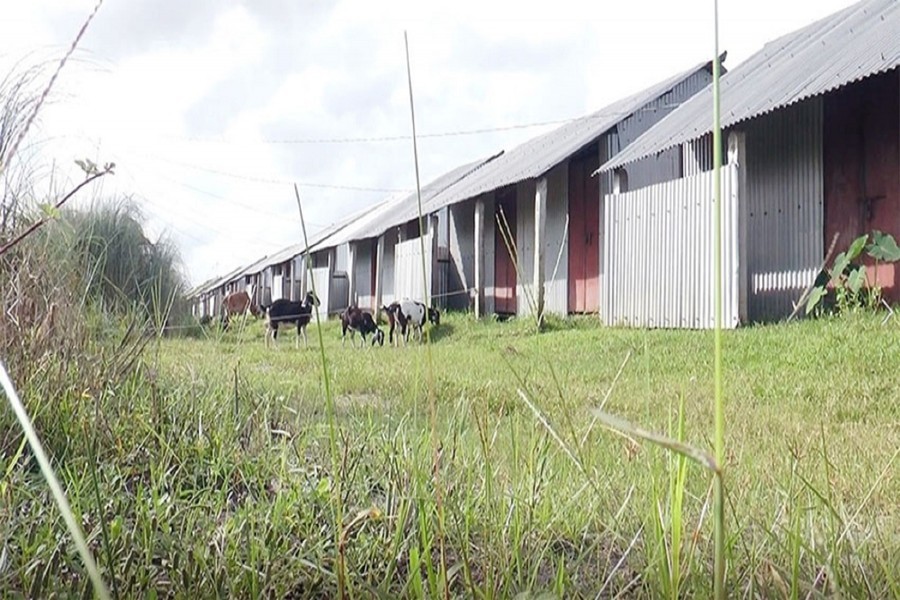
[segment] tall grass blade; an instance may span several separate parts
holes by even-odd
[[[0,383],[31,447],[43,475],[48,485],[87,570],[95,591],[102,600],[109,600],[110,595],[87,544],[83,533],[73,511],[70,506],[37,434],[10,378],[4,363],[0,360]]]
[[[713,132],[714,210],[714,300],[715,316],[714,339],[715,435],[715,453],[717,464],[722,466],[725,456],[725,424],[722,373],[722,217],[721,171],[722,163],[722,135],[720,117],[720,84],[721,70],[718,33],[718,0],[714,0],[714,24],[713,91]],[[725,493],[722,471],[717,471],[715,494],[715,551],[714,574],[714,594],[717,599],[722,600],[726,597],[725,584]]]
[[[437,535],[441,562],[440,566],[444,597],[449,599],[450,595],[445,551],[444,532],[445,527],[440,470],[440,444],[437,437],[436,420],[437,422],[434,376],[434,365],[431,344],[430,327],[424,330],[426,350],[426,376],[431,433],[432,455],[432,476],[434,483],[438,525]],[[428,280],[424,239],[425,228],[422,204],[413,91],[409,53],[408,35],[404,30],[404,38],[412,130],[412,136],[416,184],[421,264],[422,268],[423,296],[426,307],[431,307],[430,284]]]
[[[331,387],[331,383],[324,343],[322,328],[318,307],[314,307],[316,326],[322,370],[323,382],[326,400],[326,408],[329,436],[329,442],[332,464],[332,471],[331,476],[334,488],[331,492],[333,500],[331,504],[334,512],[335,533],[335,544],[339,549],[343,524],[342,505],[342,478],[340,474],[340,457],[337,444],[336,409]],[[312,292],[317,299],[318,297],[315,287],[315,279],[312,272],[312,265],[307,233],[298,186],[294,183],[294,190],[300,216],[304,242],[306,275],[309,279]],[[337,573],[338,593],[340,598],[346,598],[346,568],[340,551],[338,557]]]

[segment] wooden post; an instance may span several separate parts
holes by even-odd
[[[482,318],[484,311],[484,223],[485,203],[483,197],[478,197],[475,202],[474,223],[474,285],[475,289],[474,300],[474,309],[476,318]]]
[[[356,306],[356,263],[357,245],[353,242],[348,242],[348,269],[347,273],[348,279],[348,306]]]
[[[543,321],[544,299],[545,260],[544,260],[547,199],[548,182],[546,176],[541,178],[536,182],[535,193],[535,216],[534,255],[533,282],[536,316],[540,325]]]
[[[382,305],[383,285],[383,277],[384,275],[383,262],[386,233],[380,235],[377,241],[376,256],[376,264],[375,287],[374,291],[375,305],[374,309],[376,318],[379,316]]]

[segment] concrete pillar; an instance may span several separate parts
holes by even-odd
[[[545,238],[548,182],[546,176],[537,180],[535,188],[535,201],[534,206],[535,216],[533,283],[535,302],[535,307],[538,317],[543,321],[544,303],[545,255]]]
[[[484,301],[484,231],[485,222],[484,218],[485,208],[485,203],[483,197],[478,197],[475,202],[474,225],[474,309],[476,318],[481,318],[485,312]]]

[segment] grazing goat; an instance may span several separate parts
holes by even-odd
[[[295,338],[295,347],[299,347],[299,339],[302,334],[306,348],[308,345],[308,339],[306,333],[306,326],[310,323],[313,307],[319,307],[320,302],[316,295],[309,291],[302,302],[295,302],[285,299],[278,299],[266,308],[266,337],[265,342],[267,348],[270,335],[274,346],[276,342],[279,324],[286,323],[297,323],[297,338]]]
[[[249,295],[246,291],[239,291],[227,295],[223,300],[222,309],[223,307],[223,315],[222,317],[223,329],[227,329],[231,316],[236,315],[245,314],[249,311],[253,316],[257,317],[261,316],[262,312],[257,305],[253,303]]]
[[[365,344],[367,334],[374,333],[371,344],[378,343],[383,346],[384,338],[384,333],[376,324],[371,314],[356,307],[350,306],[341,314],[342,332],[342,346],[344,345],[346,333],[349,329],[351,341],[355,346],[354,338],[354,334],[358,332],[361,338],[360,348],[362,348]]]
[[[399,325],[400,329],[397,342],[399,345],[399,336],[403,335],[404,343],[408,342],[410,329],[416,329],[420,343],[423,338],[423,329],[426,319],[436,326],[440,325],[440,312],[436,308],[426,307],[423,303],[413,300],[405,299],[381,308],[388,315],[389,325],[389,341],[393,345],[395,328]]]

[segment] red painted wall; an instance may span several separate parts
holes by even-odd
[[[570,313],[599,313],[599,276],[600,210],[599,180],[591,175],[599,166],[599,156],[596,151],[585,156],[571,159],[569,166],[569,245],[568,268],[568,308]]]
[[[897,69],[848,86],[824,96],[824,180],[825,244],[826,249],[837,231],[840,235],[835,253],[845,249],[858,236],[876,229],[892,234],[900,243],[900,74]],[[868,277],[883,287],[885,297],[894,302],[900,302],[900,268],[895,264],[869,268]]]

